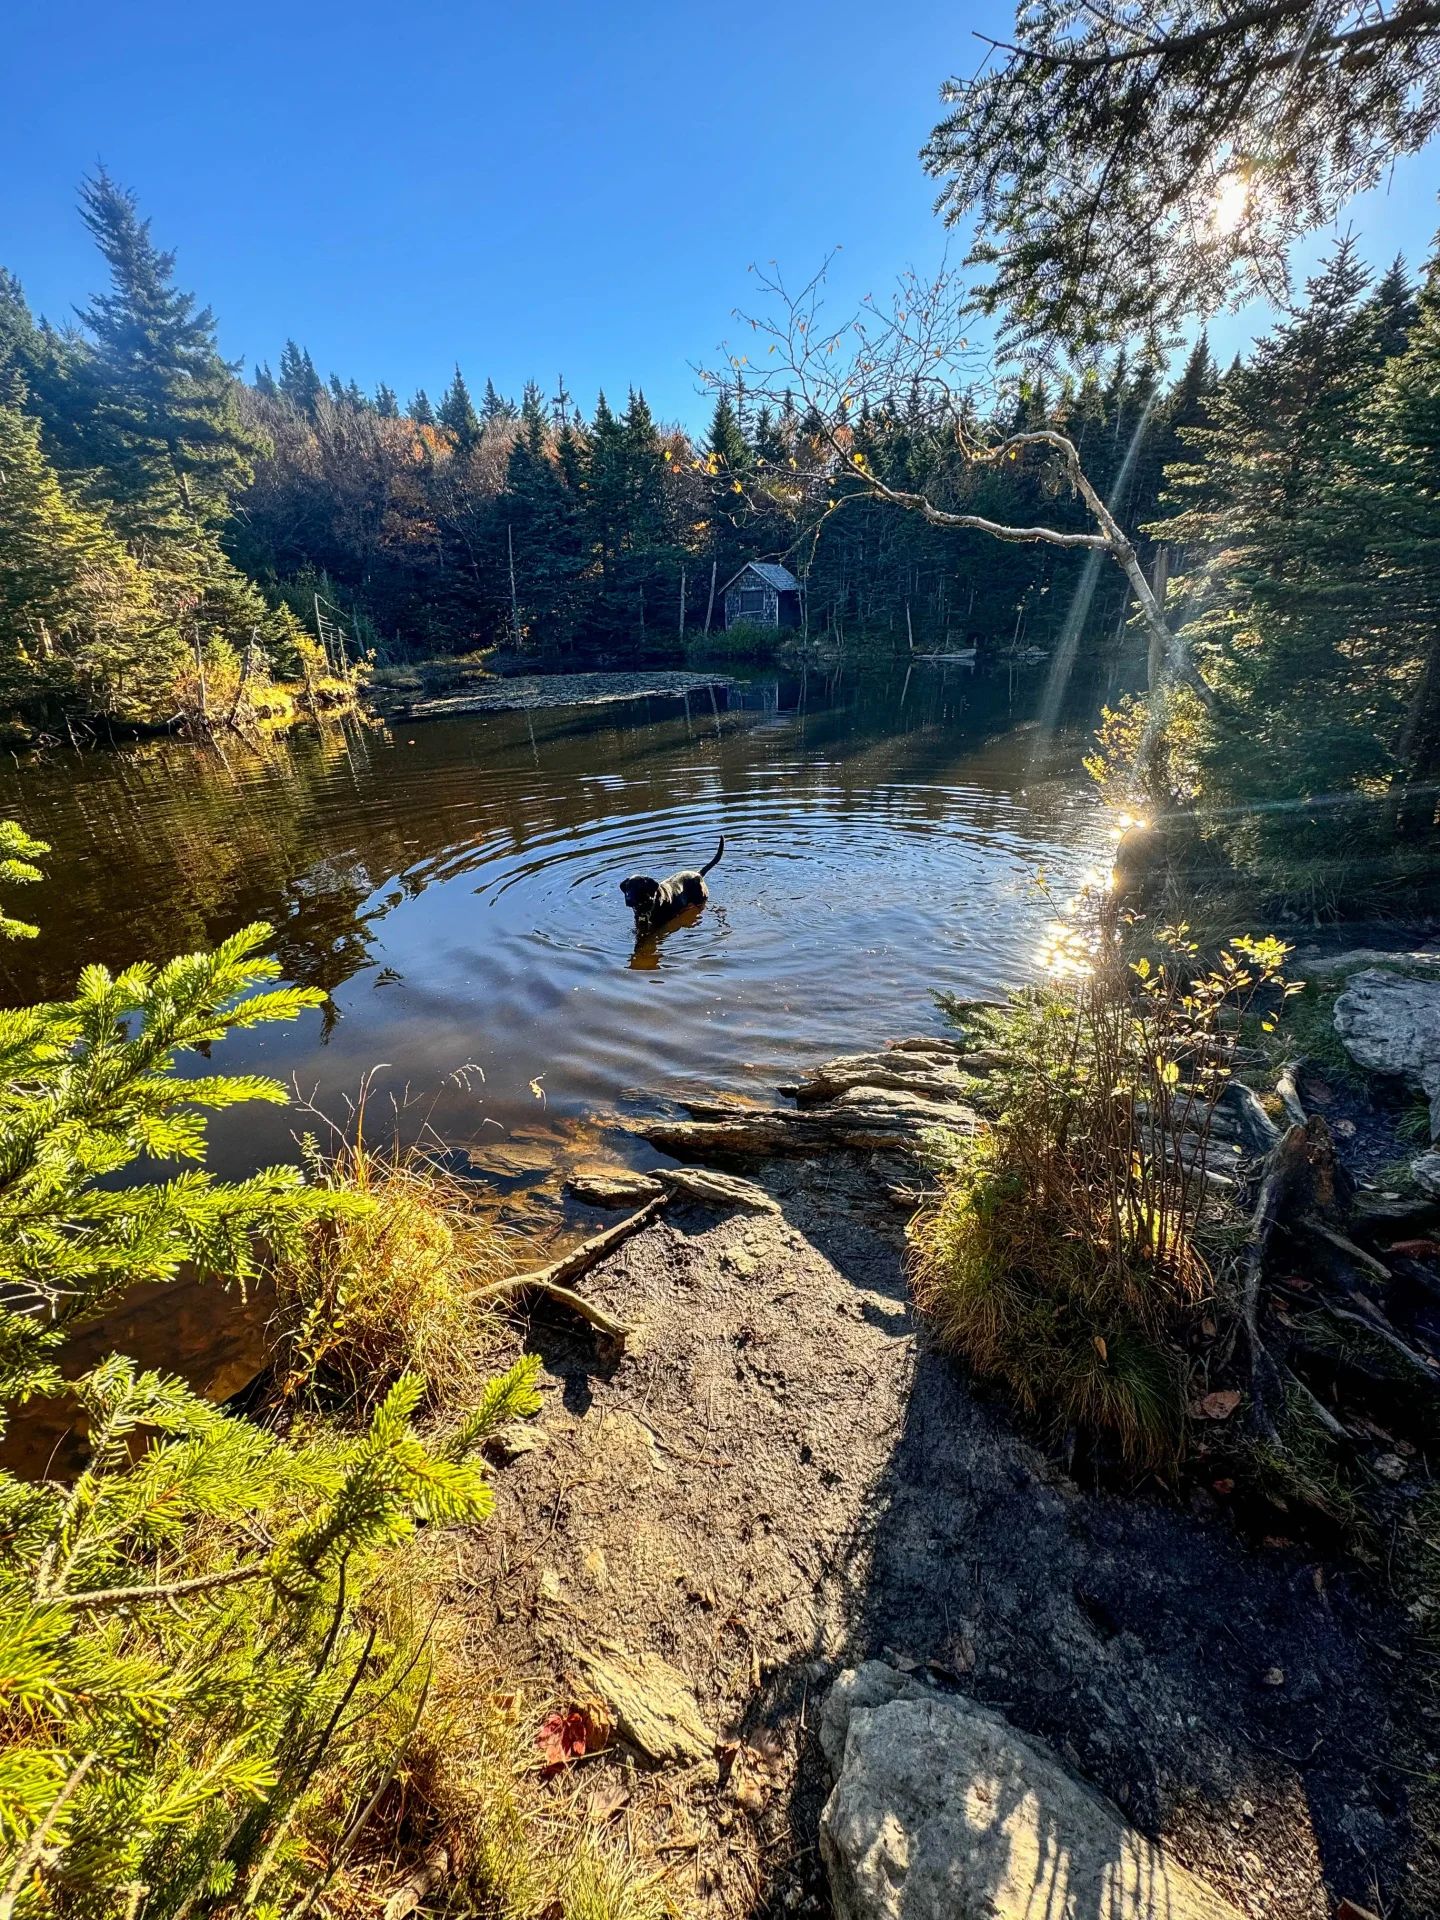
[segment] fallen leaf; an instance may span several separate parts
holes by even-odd
[[[1201,1321],[1201,1331],[1203,1336],[1207,1338],[1214,1338],[1217,1332],[1217,1323],[1212,1319],[1207,1317]]]
[[[541,1083],[545,1075],[541,1074],[532,1079],[529,1083],[529,1088],[533,1095],[543,1103],[546,1103],[546,1093]]]
[[[587,1721],[577,1710],[551,1713],[542,1723],[535,1736],[535,1744],[543,1756],[542,1778],[551,1778],[573,1760],[582,1756],[586,1751]]]
[[[1232,1478],[1220,1478],[1213,1483],[1214,1491],[1218,1494],[1224,1496],[1228,1495],[1234,1491],[1235,1483]]]
[[[1102,1336],[1096,1335],[1094,1339],[1094,1346],[1102,1361],[1108,1363],[1108,1351],[1106,1342]]]
[[[572,1761],[590,1752],[596,1752],[608,1745],[614,1731],[613,1722],[607,1709],[599,1700],[589,1700],[548,1716],[537,1731],[535,1744],[543,1756],[542,1778],[550,1778]]]
[[[1229,1418],[1237,1409],[1241,1400],[1241,1394],[1235,1390],[1219,1390],[1210,1393],[1191,1403],[1189,1410],[1193,1417],[1219,1421]]]
[[[1430,1239],[1414,1239],[1393,1242],[1387,1251],[1407,1257],[1422,1260],[1434,1255],[1440,1254],[1440,1244]]]

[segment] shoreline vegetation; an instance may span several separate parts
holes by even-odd
[[[69,999],[0,1009],[0,1404],[72,1406],[78,1465],[0,1482],[0,1920],[407,1920],[665,1920],[682,1912],[811,1914],[883,1859],[882,1892],[850,1920],[892,1913],[916,1842],[889,1798],[867,1849],[837,1833],[829,1782],[867,1760],[865,1727],[820,1759],[843,1687],[878,1684],[910,1735],[977,1703],[1097,1785],[1235,1912],[1423,1920],[1440,1909],[1440,963],[1427,941],[1440,908],[1440,258],[1371,275],[1348,238],[1292,293],[1285,248],[1436,128],[1434,8],[1316,33],[1303,8],[1171,10],[1140,45],[1124,9],[1030,9],[925,150],[951,212],[977,211],[990,286],[905,280],[890,311],[823,319],[824,281],[757,280],[771,307],[716,376],[705,434],[559,392],[473,398],[458,365],[440,402],[322,376],[300,344],[243,380],[130,195],[99,169],[80,196],[110,283],[61,330],[0,270],[0,715],[17,745],[178,732],[218,743],[390,709],[414,717],[648,689],[704,698],[751,661],[1052,660],[1043,724],[1057,723],[1077,660],[1112,689],[1086,768],[1118,819],[1115,868],[1061,908],[1036,983],[994,1003],[936,996],[947,1029],[825,1062],[769,1104],[697,1093],[633,1130],[675,1166],[591,1183],[633,1212],[535,1269],[442,1168],[353,1139],[231,1182],[205,1170],[207,1115],[287,1090],[207,1065],[228,1034],[325,1005],[322,990],[285,985],[265,923],[173,959],[83,970]],[[65,1343],[143,1284],[198,1278],[235,1293],[274,1288],[270,1367],[224,1407],[117,1352],[67,1378]],[[1256,285],[1285,290],[1277,324],[1227,369],[1175,330]],[[761,558],[795,569],[799,638],[725,619],[725,586]],[[39,881],[47,846],[1,822],[0,883]],[[999,364],[976,377],[964,332],[978,311],[1000,318]],[[1351,954],[1297,949],[1350,923],[1366,930]]]

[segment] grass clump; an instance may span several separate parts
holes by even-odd
[[[509,1269],[505,1239],[492,1222],[476,1211],[466,1188],[421,1156],[366,1146],[362,1136],[325,1161],[309,1146],[312,1188],[347,1199],[349,1206],[312,1224],[291,1256],[278,1262],[275,1277],[286,1364],[280,1378],[281,1398],[309,1397],[333,1411],[365,1412],[406,1372],[424,1378],[434,1408],[470,1405],[481,1388],[496,1341],[496,1322],[483,1301],[484,1288]]]
[[[1198,1239],[1211,1122],[1230,1075],[1219,1030],[1222,1010],[1246,1007],[1278,979],[1284,949],[1274,940],[1233,939],[1213,969],[1203,969],[1183,927],[1162,936],[1159,959],[1124,963],[1114,941],[1057,928],[1054,982],[1016,997],[1008,1015],[988,1021],[1007,1058],[1000,1118],[942,1173],[939,1202],[911,1226],[916,1297],[947,1346],[1006,1389],[1022,1410],[1096,1438],[1139,1468],[1173,1466],[1183,1448],[1189,1372],[1183,1345],[1187,1324],[1213,1285]]]
[[[738,660],[766,662],[774,659],[781,644],[794,630],[768,626],[748,621],[741,621],[692,640],[686,646],[687,660]]]

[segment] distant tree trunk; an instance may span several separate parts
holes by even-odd
[[[1401,794],[1397,811],[1397,829],[1405,835],[1427,832],[1434,823],[1436,808],[1435,778],[1440,772],[1440,623],[1432,628],[1430,641],[1421,675],[1411,699],[1396,754],[1403,770]]]

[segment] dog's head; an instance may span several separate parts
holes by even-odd
[[[653,877],[637,875],[628,878],[620,883],[622,894],[628,907],[639,916],[644,916],[652,909],[660,892],[660,885]]]

